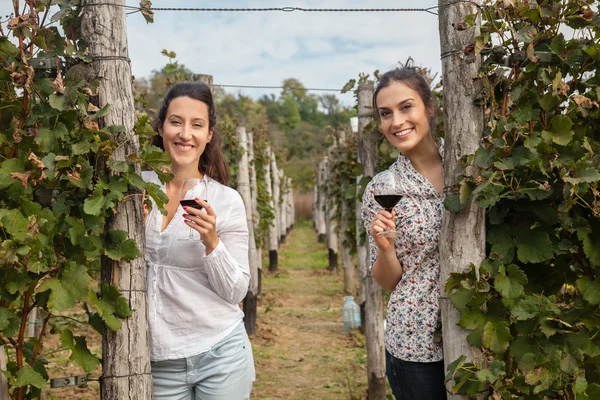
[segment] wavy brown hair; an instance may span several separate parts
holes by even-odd
[[[185,82],[174,85],[165,96],[161,107],[158,113],[158,119],[155,123],[154,129],[157,133],[152,140],[152,144],[164,150],[163,139],[158,133],[159,129],[164,124],[170,102],[179,97],[188,97],[203,102],[208,106],[209,112],[209,130],[212,129],[213,133],[211,141],[207,143],[204,151],[200,158],[198,168],[200,172],[225,185],[229,185],[230,179],[230,171],[223,150],[223,141],[216,128],[217,116],[213,97],[209,86],[203,83],[197,82]]]

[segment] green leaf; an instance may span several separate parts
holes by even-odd
[[[81,336],[73,336],[73,333],[67,329],[62,332],[60,336],[60,341],[63,346],[71,350],[70,360],[75,362],[80,366],[81,366],[86,373],[91,373],[97,368],[101,361],[94,355],[90,351],[87,346],[86,338]]]
[[[584,276],[576,280],[577,286],[583,297],[587,302],[593,305],[600,305],[600,283],[595,280],[592,281],[588,276]]]
[[[475,289],[468,289],[462,288],[449,295],[452,304],[459,310],[464,309],[466,305],[473,297],[475,293]]]
[[[74,262],[69,262],[64,269],[59,277],[45,280],[38,289],[39,293],[50,289],[51,293],[48,302],[48,306],[53,313],[65,311],[71,308],[80,301],[86,298],[89,290],[91,279],[87,272],[87,267],[75,264]]]
[[[527,263],[537,263],[545,261],[553,257],[553,246],[548,233],[538,229],[527,229],[522,227],[513,230],[514,233],[517,240],[517,256],[520,262]]]
[[[478,308],[474,309],[466,308],[461,312],[460,318],[458,324],[461,327],[465,329],[474,329],[481,325],[485,323],[485,314]]]
[[[583,249],[591,264],[596,267],[600,267],[600,246],[597,245],[598,241],[593,239],[589,231],[584,228],[577,228],[577,235],[583,244]]]
[[[588,385],[587,381],[584,377],[580,376],[579,375],[576,379],[574,387],[576,395],[577,394],[583,394],[587,391]]]
[[[552,139],[555,143],[559,145],[564,146],[568,145],[572,139],[574,133],[571,129],[573,125],[572,121],[569,117],[561,115],[557,115],[552,118],[551,123],[551,129],[553,133]]]
[[[495,147],[489,146],[488,150],[483,147],[478,147],[475,153],[475,158],[473,161],[473,165],[483,168],[487,168],[491,165],[492,161],[496,156]]]
[[[43,127],[38,130],[38,134],[35,140],[39,147],[42,152],[47,153],[56,149],[57,144],[57,140],[66,138],[65,137],[69,134],[64,124],[60,123],[57,123],[53,130],[46,127]]]
[[[573,177],[565,176],[564,179],[568,182],[575,184],[578,184],[584,182],[595,182],[600,180],[600,173],[597,168],[593,166],[588,163],[581,163],[576,169],[573,174]]]
[[[521,358],[521,359],[518,364],[520,370],[531,370],[535,368],[537,358],[535,354],[531,353],[525,353]]]
[[[84,213],[94,216],[100,216],[105,209],[115,204],[111,202],[102,194],[94,195],[88,198],[84,202]]]
[[[4,307],[0,307],[0,331],[4,333],[4,336],[9,337],[13,335],[19,328],[20,324],[20,318],[12,311]]]
[[[571,353],[566,353],[560,362],[560,367],[563,372],[570,374],[574,372],[579,366],[579,362],[575,359]]]
[[[134,240],[127,237],[127,232],[119,230],[112,230],[108,232],[106,237],[107,245],[105,254],[110,258],[114,260],[120,260],[122,259],[128,262],[138,257],[140,253]]]
[[[0,58],[7,59],[10,57],[14,57],[18,56],[19,52],[19,50],[6,36],[2,36],[1,38],[0,36]]]
[[[516,305],[510,309],[511,314],[518,320],[527,320],[533,318],[539,314],[540,310],[540,305],[539,307],[540,300],[534,296],[526,295],[516,303]]]
[[[33,368],[27,364],[26,364],[18,370],[16,374],[16,379],[14,383],[15,386],[20,387],[31,385],[39,389],[43,389],[46,385],[46,380],[37,372]]]
[[[53,108],[57,110],[62,111],[66,110],[68,108],[68,104],[65,96],[60,94],[53,94],[49,96],[49,105]]]
[[[527,277],[516,265],[512,264],[506,268],[506,275],[504,272],[504,267],[500,267],[499,273],[496,277],[494,286],[496,290],[502,294],[502,296],[511,299],[515,299],[520,297],[523,293],[523,285],[527,283]]]
[[[589,399],[600,399],[600,385],[596,383],[592,383],[588,385],[586,392],[587,396],[588,394]]]
[[[511,152],[507,158],[502,161],[495,162],[494,164],[497,168],[502,170],[513,169],[520,166],[526,165],[538,159],[538,154],[536,150],[528,148],[524,146],[519,146]]]
[[[106,324],[108,328],[114,331],[118,330],[121,326],[121,321],[116,317],[124,318],[128,317],[132,314],[127,301],[119,292],[118,289],[105,283],[101,289],[101,296],[99,297],[92,291],[89,292],[88,299],[88,304],[94,307],[98,312],[98,314]]]
[[[508,324],[506,321],[488,321],[484,326],[482,340],[484,347],[489,349],[498,354],[502,353],[509,347],[509,342],[512,338]]]
[[[516,123],[521,123],[529,121],[538,119],[539,111],[529,106],[525,106],[511,112],[511,114]]]
[[[445,197],[444,201],[444,205],[447,210],[454,212],[458,212],[464,209],[466,205],[466,204],[460,202],[460,194],[458,193],[450,193]]]
[[[16,172],[22,173],[25,172],[25,167],[24,160],[19,158],[13,158],[11,159],[6,159],[0,163],[0,189],[4,189],[8,187],[13,184],[17,183],[17,181],[11,178],[11,173]]]
[[[540,104],[544,110],[544,111],[548,111],[552,109],[557,106],[561,102],[560,98],[559,98],[551,93],[546,93],[540,100]]]

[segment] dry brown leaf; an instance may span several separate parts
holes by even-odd
[[[42,169],[46,168],[44,164],[41,159],[39,159],[32,151],[28,156],[28,161],[29,161],[37,168]]]
[[[100,109],[98,107],[91,103],[89,103],[87,108],[87,112],[90,113],[95,113],[99,111]]]
[[[61,71],[59,70],[56,78],[53,82],[53,87],[56,92],[63,94],[65,93],[65,87]]]
[[[37,224],[38,218],[35,214],[31,218],[31,219],[27,226],[28,232],[32,235],[37,235],[39,232],[39,225]]]
[[[577,94],[573,94],[573,99],[577,105],[586,109],[591,109],[594,107],[599,107],[599,104],[595,101],[593,101],[589,98],[585,96]]]
[[[81,179],[80,173],[78,171],[74,170],[73,172],[67,172],[67,174],[69,177],[71,179],[75,180],[80,181]]]
[[[94,121],[88,118],[88,119],[85,120],[84,126],[88,129],[95,131],[97,131],[99,130],[99,126],[97,121]]]
[[[23,187],[28,187],[28,182],[32,174],[32,171],[28,171],[24,173],[14,172],[10,173],[10,175],[11,179],[15,179],[20,181]]]

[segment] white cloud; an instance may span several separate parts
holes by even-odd
[[[357,77],[360,72],[372,73],[376,69],[383,71],[396,67],[398,61],[404,61],[411,55],[419,65],[432,68],[434,72],[441,72],[437,16],[421,12],[290,12],[195,12],[155,11],[155,24],[147,24],[139,13],[128,16],[128,41],[133,74],[138,78],[147,76],[164,66],[168,60],[159,53],[164,48],[177,53],[177,61],[197,73],[213,74],[215,83],[225,84],[278,86],[287,77],[297,78],[307,87],[341,88],[349,79]],[[153,7],[282,7],[286,6],[312,8],[415,8],[415,2],[406,0],[329,0],[325,1],[307,0],[260,0],[249,1],[229,0],[189,1],[179,0],[153,0]],[[243,89],[243,93],[256,97],[270,93],[278,94],[279,90],[255,90]],[[11,11],[9,1],[0,0],[0,16]],[[429,7],[437,4],[436,0],[422,0],[416,7]],[[352,94],[339,97],[347,104],[353,103]],[[138,5],[137,1],[129,0],[127,4]]]

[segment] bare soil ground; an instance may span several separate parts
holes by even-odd
[[[279,251],[279,272],[269,273],[267,264],[263,266],[262,294],[259,301],[257,334],[251,338],[254,352],[257,375],[251,399],[324,400],[356,400],[365,399],[367,390],[366,349],[364,336],[356,331],[349,334],[343,334],[341,309],[344,295],[342,273],[326,271],[328,257],[326,245],[317,243],[316,235],[307,222],[293,229]],[[57,335],[48,335],[44,352],[50,363],[47,367],[51,378],[85,374],[78,366],[68,359],[70,352],[61,348]],[[91,381],[86,388],[46,389],[46,399],[62,399],[95,400],[101,398],[98,382]],[[76,335],[86,335],[88,345],[94,354],[101,355],[101,337],[92,329],[73,320],[65,320],[71,323]],[[81,310],[69,314],[73,319],[86,320],[85,316]],[[96,378],[101,375],[101,367],[90,376]]]

